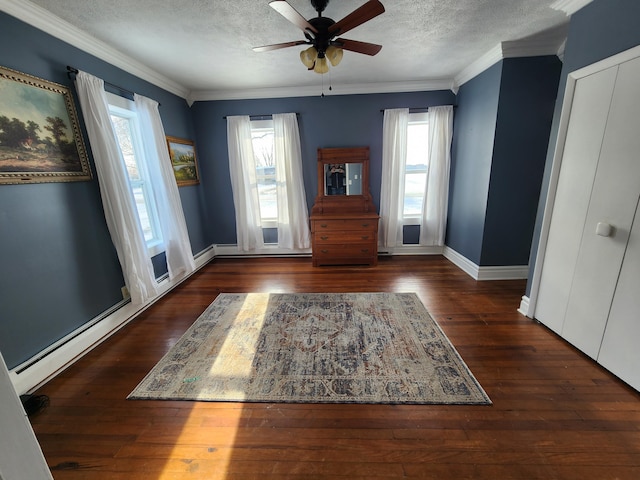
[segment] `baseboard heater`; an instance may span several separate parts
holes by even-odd
[[[16,374],[20,374],[37,363],[41,361],[69,342],[114,313],[132,300],[128,299],[116,304],[98,316],[74,330],[74,331],[62,338],[19,366],[13,370]]]
[[[127,298],[115,304],[97,316],[77,328],[73,331],[44,349],[26,361],[10,370],[15,384],[16,378],[63,348],[82,335],[87,334],[89,330],[96,327],[102,322],[118,313],[122,309],[131,303],[131,299]],[[85,351],[89,350],[128,323],[143,311],[152,305],[163,296],[180,283],[188,278],[188,276],[177,281],[174,285],[170,285],[155,298],[148,303],[135,309],[130,316],[111,329],[108,334],[87,345]],[[194,255],[194,261],[196,261],[196,269],[192,274],[196,272],[214,258],[213,254],[214,246],[212,245]],[[27,389],[36,388],[79,357],[75,357],[59,368],[55,368],[46,378],[39,378],[34,382],[30,382]],[[156,279],[159,284],[168,283],[168,272]],[[25,389],[15,389],[24,390],[18,393],[24,393]]]

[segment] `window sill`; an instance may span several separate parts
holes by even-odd
[[[278,226],[277,220],[263,220],[261,223],[261,228],[265,229],[268,228],[277,228]]]
[[[156,242],[150,241],[152,242],[147,242],[147,250],[150,257],[153,257],[165,251],[165,248],[163,242],[159,241],[154,241]]]
[[[419,217],[404,217],[402,220],[402,224],[405,226],[410,226],[414,225],[419,226],[421,225],[421,218]]]

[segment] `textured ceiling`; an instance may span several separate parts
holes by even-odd
[[[267,0],[100,0],[30,0],[37,5],[192,92],[213,91],[223,92],[251,89],[312,87],[331,82],[334,87],[376,83],[403,83],[452,79],[467,67],[501,43],[519,41],[548,31],[561,29],[568,21],[566,14],[550,7],[558,0],[381,0],[387,11],[344,35],[350,39],[382,44],[384,49],[373,57],[346,51],[341,64],[324,77],[306,70],[297,56],[304,46],[259,53],[253,52],[252,47],[295,40],[304,40],[302,32],[269,6]],[[365,0],[331,0],[323,15],[338,21],[363,4]],[[290,4],[306,18],[316,17],[316,13],[308,0],[289,0]]]

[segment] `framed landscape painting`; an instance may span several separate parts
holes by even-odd
[[[65,182],[90,180],[92,176],[71,93],[68,87],[0,66],[0,184],[17,184],[47,182]]]
[[[178,186],[194,185],[199,184],[199,177],[194,142],[189,140],[177,138],[177,137],[168,136],[166,137],[171,163]]]

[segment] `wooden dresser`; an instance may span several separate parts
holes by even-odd
[[[311,215],[312,248],[313,266],[325,265],[356,264],[377,265],[377,233],[379,216],[374,213],[338,213],[340,214]]]
[[[369,191],[368,178],[369,147],[358,148],[338,148],[318,149],[318,194],[310,217],[311,225],[313,266],[330,265],[377,265],[378,224],[379,216],[375,211]]]

